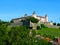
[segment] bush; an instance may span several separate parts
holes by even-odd
[[[37,26],[37,30],[41,29],[40,26]]]
[[[32,29],[34,27],[29,27],[29,29]]]
[[[60,30],[60,27],[59,28]]]
[[[54,45],[50,42],[48,42],[48,45]]]
[[[48,28],[43,24],[41,24],[41,28]]]
[[[44,37],[48,37],[48,35],[47,34],[43,34]]]

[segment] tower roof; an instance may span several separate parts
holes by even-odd
[[[46,13],[45,16],[48,16]]]
[[[24,17],[28,16],[28,14],[25,14]]]
[[[35,10],[33,13],[34,14],[36,14]]]

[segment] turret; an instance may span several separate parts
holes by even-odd
[[[24,17],[27,17],[29,15],[25,14]]]
[[[45,17],[45,21],[48,22],[48,17],[46,13]]]
[[[36,18],[36,12],[34,11],[32,15],[32,16]]]

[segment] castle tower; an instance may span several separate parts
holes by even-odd
[[[24,17],[27,17],[28,15],[29,14],[25,14]]]
[[[48,17],[46,13],[45,17],[45,21],[48,22]]]
[[[36,12],[34,11],[32,15],[32,17],[35,17],[36,19]]]

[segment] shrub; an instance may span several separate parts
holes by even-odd
[[[40,26],[37,26],[37,30],[41,29]]]
[[[41,24],[41,28],[48,28],[43,24]]]
[[[48,37],[48,35],[47,34],[43,34],[44,37]]]
[[[60,30],[60,27],[59,28]]]
[[[32,29],[34,27],[29,27],[29,29]]]
[[[48,42],[48,45],[54,45],[50,42]]]

